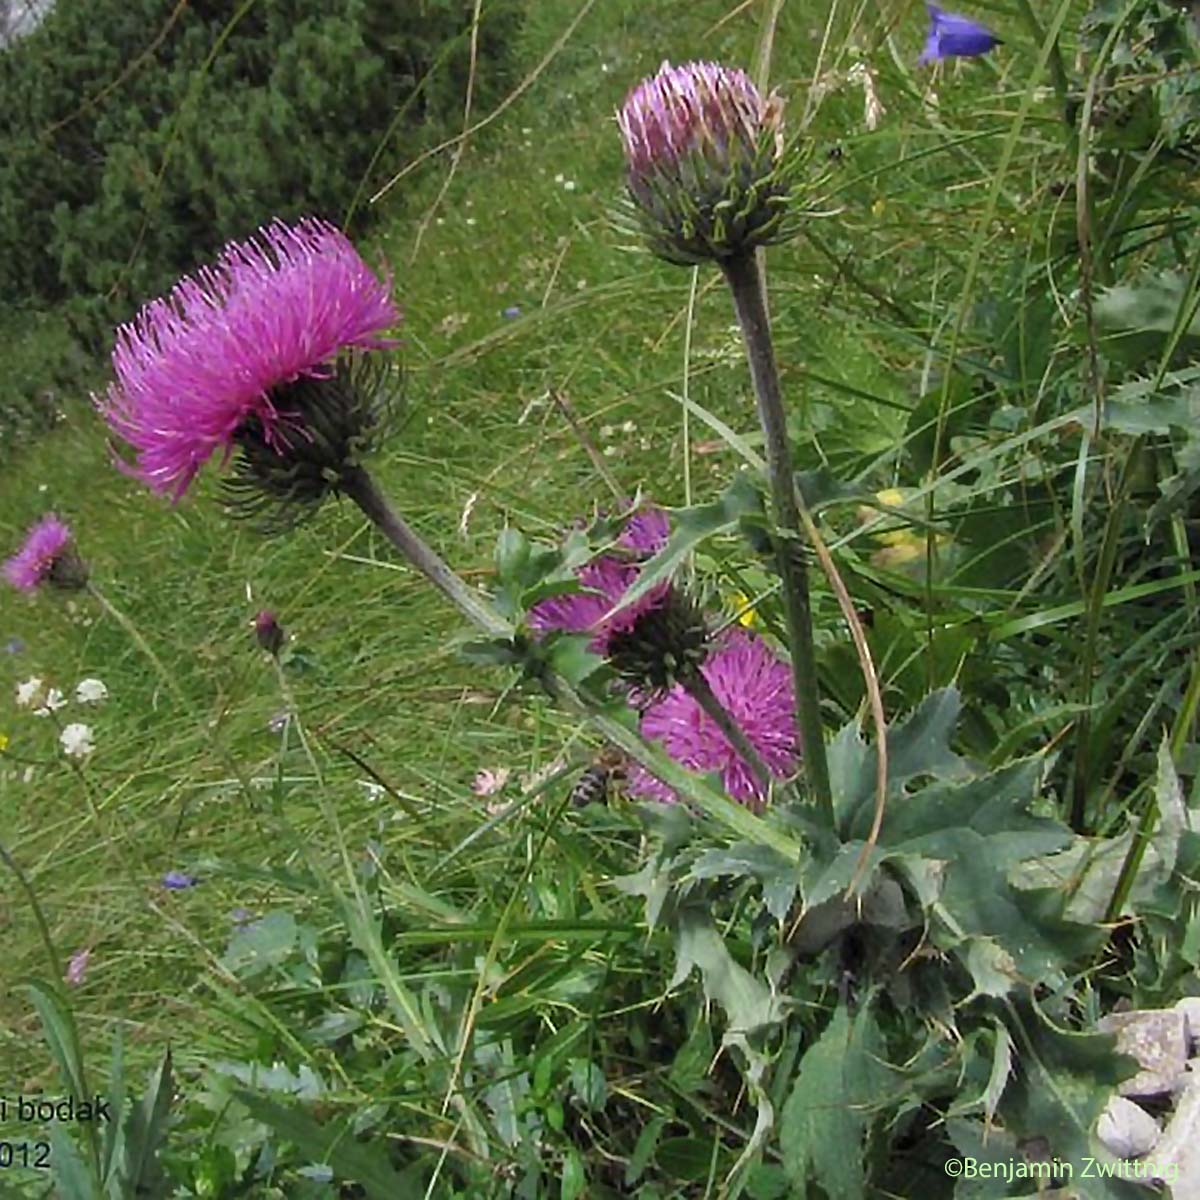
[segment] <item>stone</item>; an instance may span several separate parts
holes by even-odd
[[[1156,1121],[1143,1109],[1132,1101],[1120,1096],[1113,1096],[1097,1123],[1097,1137],[1112,1154],[1121,1159],[1137,1158],[1146,1155],[1158,1142],[1161,1131]]]
[[[1177,1090],[1179,1079],[1186,1069],[1188,1058],[1186,1022],[1184,1012],[1173,1010],[1138,1010],[1104,1016],[1098,1023],[1098,1031],[1116,1035],[1116,1052],[1134,1057],[1141,1068],[1137,1074],[1119,1085],[1118,1093],[1124,1097],[1151,1098],[1169,1095]]]
[[[1181,999],[1174,1006],[1174,1010],[1183,1013],[1185,1020],[1186,1032],[1189,1042],[1189,1051],[1193,1053],[1197,1050],[1200,1039],[1200,997],[1193,996]]]
[[[1152,1169],[1150,1177],[1169,1184],[1172,1200],[1200,1200],[1200,1060],[1192,1060],[1188,1074],[1187,1085],[1178,1097],[1175,1109],[1147,1163]]]

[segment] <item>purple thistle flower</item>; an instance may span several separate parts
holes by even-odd
[[[716,698],[742,730],[770,771],[782,779],[792,774],[796,768],[798,743],[794,712],[794,690],[790,666],[776,657],[763,641],[742,630],[736,630],[710,655],[700,669]],[[659,740],[668,754],[686,768],[701,773],[720,772],[728,795],[742,803],[762,800],[762,789],[753,771],[695,699],[679,684],[664,697],[648,706],[643,713],[640,731],[649,739]],[[677,799],[674,792],[642,767],[631,770],[629,789],[632,793],[667,802]]]
[[[121,463],[123,471],[178,501],[203,463],[218,449],[227,458],[249,423],[266,446],[283,453],[305,421],[276,391],[299,380],[331,378],[333,360],[344,348],[379,349],[392,344],[378,334],[399,319],[390,294],[390,279],[380,282],[339,229],[310,217],[291,227],[277,220],[243,243],[229,242],[216,262],[179,281],[169,295],[146,304],[134,320],[119,328],[112,358],[116,381],[95,404],[115,434],[135,450],[135,464]]]
[[[664,61],[657,74],[642,81],[630,92],[617,116],[628,169],[627,182],[638,225],[653,252],[668,261],[684,265],[741,254],[757,246],[787,239],[796,230],[785,223],[794,155],[784,153],[782,142],[782,104],[775,95],[764,97],[743,70],[697,61],[676,67]]]
[[[48,514],[36,523],[30,530],[21,549],[3,564],[3,572],[6,579],[13,587],[29,592],[36,590],[42,583],[49,581],[77,587],[82,582],[70,571],[56,572],[56,567],[81,566],[71,548],[72,535],[68,526],[53,514]]]
[[[645,79],[630,92],[617,116],[630,174],[631,185],[644,185],[658,172],[680,170],[692,153],[699,152],[715,157],[727,167],[738,154],[752,158],[767,122],[768,104],[745,72],[709,62],[695,62],[676,67],[664,60],[657,75]]]
[[[638,577],[641,565],[616,556],[602,555],[583,567],[577,575],[582,591],[544,599],[535,604],[528,614],[529,625],[536,634],[543,634],[556,630],[594,633],[590,646],[597,654],[605,655],[613,637],[632,629],[643,615],[664,603],[670,584],[663,580],[638,600],[614,615],[609,615]],[[669,519],[661,509],[646,507],[630,516],[617,540],[617,546],[641,557],[651,556],[665,545],[669,532]]]
[[[184,890],[195,886],[198,882],[196,877],[181,871],[171,870],[164,874],[161,881],[162,886],[169,890]]]
[[[930,19],[930,28],[924,48],[918,60],[918,66],[951,57],[969,57],[982,55],[1001,43],[1001,39],[983,25],[960,14],[948,13],[936,4],[926,3]]]

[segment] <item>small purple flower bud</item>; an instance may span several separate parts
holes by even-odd
[[[657,75],[643,81],[630,92],[617,116],[628,168],[627,184],[637,227],[656,256],[681,265],[728,258],[792,236],[797,228],[787,220],[795,155],[784,151],[780,100],[774,95],[764,98],[744,71],[701,61],[675,67],[664,61]]]
[[[502,315],[507,319],[515,319],[521,316],[521,310],[519,306],[514,305],[505,308]]]
[[[255,636],[259,645],[273,657],[277,657],[286,639],[285,631],[278,623],[275,615],[272,611],[263,609],[257,614],[254,621]]]
[[[161,882],[163,887],[169,890],[184,890],[195,886],[198,881],[195,877],[184,872],[172,870],[163,875]]]
[[[4,652],[9,655],[14,656],[22,653],[25,649],[25,643],[18,637],[11,637],[4,646]]]
[[[918,60],[918,66],[951,57],[970,57],[983,55],[1002,41],[985,26],[963,15],[946,12],[936,4],[926,3],[930,19],[930,28],[924,49]]]

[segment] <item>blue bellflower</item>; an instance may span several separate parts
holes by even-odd
[[[984,26],[973,20],[960,14],[948,13],[935,4],[929,2],[926,6],[930,17],[930,28],[924,49],[917,63],[921,65],[951,57],[969,57],[985,54],[1002,40]]]

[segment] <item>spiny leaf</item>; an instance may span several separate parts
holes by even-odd
[[[866,1193],[863,1141],[874,1109],[880,1106],[881,1097],[891,1078],[882,1061],[882,1039],[871,1007],[867,1005],[852,1019],[846,1007],[839,1007],[818,1041],[804,1055],[791,1093],[781,1113],[780,1136],[784,1168],[798,1195],[807,1195],[810,1183],[818,1184],[826,1195],[843,1200],[862,1200]]]

